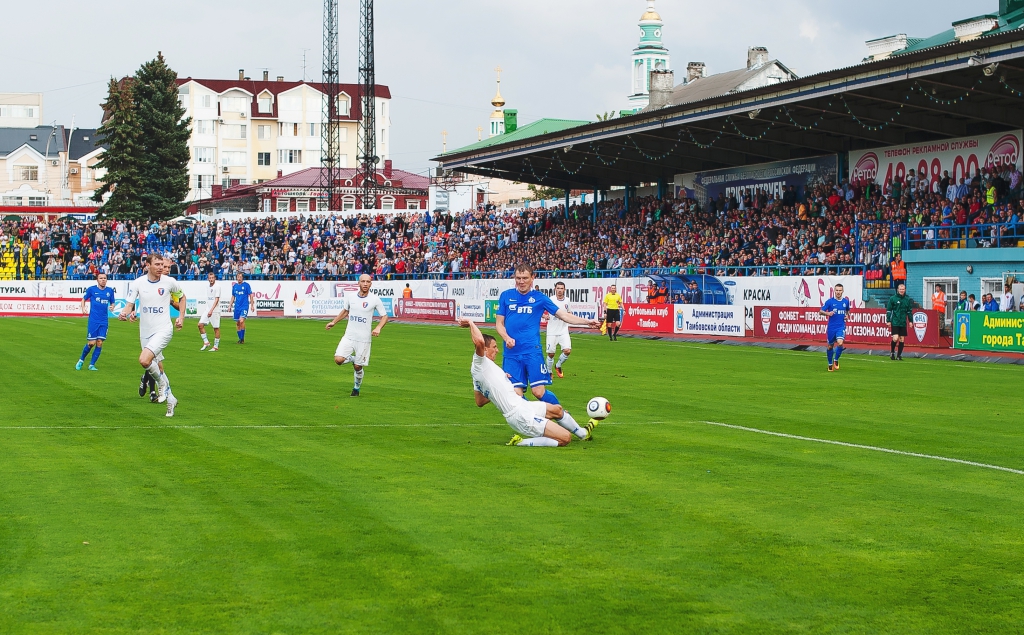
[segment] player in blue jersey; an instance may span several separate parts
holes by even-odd
[[[238,344],[244,344],[245,338],[245,325],[246,319],[250,311],[255,312],[255,297],[249,284],[245,282],[243,273],[239,272],[236,277],[236,282],[232,286],[232,296],[229,309],[233,311],[233,318],[236,322],[236,330],[238,337]]]
[[[545,388],[552,383],[540,337],[540,324],[545,311],[568,324],[596,328],[600,326],[600,321],[581,318],[558,306],[543,293],[534,289],[535,272],[530,265],[521,264],[516,267],[514,274],[515,288],[505,291],[500,295],[496,318],[496,330],[504,342],[503,367],[518,394],[523,395],[528,385],[537,399],[555,405],[559,403],[554,394]]]
[[[846,319],[851,307],[850,299],[843,297],[844,290],[842,284],[836,284],[834,288],[834,297],[826,301],[820,309],[820,313],[828,317],[827,332],[827,347],[828,368],[829,372],[839,369],[839,360],[844,350]]]
[[[108,326],[108,313],[115,300],[115,293],[113,289],[107,287],[107,274],[99,273],[96,278],[97,284],[87,289],[82,302],[82,314],[88,313],[89,317],[88,322],[87,343],[82,351],[80,359],[75,366],[76,370],[81,370],[88,354],[92,349],[92,354],[88,370],[97,371],[96,363],[101,354],[102,346],[107,336]]]

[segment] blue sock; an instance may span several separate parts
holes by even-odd
[[[93,351],[90,364],[95,365],[102,351],[102,347],[96,346]]]
[[[551,390],[546,390],[543,396],[539,398],[539,400],[553,405],[559,405],[559,402],[555,394]]]
[[[244,329],[242,329],[237,331],[237,336],[238,334],[239,341],[244,341],[244,336],[245,332]]]
[[[833,363],[834,350],[832,346],[827,349],[827,356],[829,365],[832,365]]]
[[[83,348],[83,350],[81,354],[80,361],[84,361],[89,352],[92,347],[92,346],[87,344]]]
[[[835,362],[838,362],[844,350],[844,346],[837,346],[835,352]]]

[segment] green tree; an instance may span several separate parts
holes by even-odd
[[[606,112],[602,114],[596,114],[597,121],[607,121],[611,119],[616,117],[618,114],[613,111],[609,112]]]
[[[108,145],[98,167],[108,169],[102,186],[93,197],[98,201],[109,191],[111,195],[100,211],[101,216],[111,218],[163,220],[179,214],[186,208],[185,200],[189,190],[188,172],[190,127],[191,119],[184,117],[185,111],[178,99],[176,75],[159,53],[157,58],[142,65],[134,77],[110,81],[107,102],[103,104],[105,120],[98,132],[98,143]]]
[[[108,146],[95,168],[106,170],[102,186],[95,192],[93,199],[99,202],[108,191],[111,195],[98,212],[101,217],[134,219],[145,217],[140,199],[142,188],[139,167],[141,160],[141,148],[131,79],[127,79],[120,82],[112,78],[109,83],[107,100],[101,105],[104,111],[104,120],[97,132],[97,145]]]
[[[185,200],[189,191],[188,165],[190,158],[189,146],[191,118],[184,118],[185,111],[178,98],[177,75],[167,64],[160,52],[156,58],[142,65],[135,75],[134,96],[143,151],[140,172],[144,186],[141,202],[150,219],[167,219],[182,213],[187,206]]]
[[[565,195],[565,190],[556,188],[541,186],[531,185],[528,188],[534,196],[536,200],[563,199]]]

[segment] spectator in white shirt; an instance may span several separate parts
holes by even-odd
[[[1008,284],[1004,286],[1004,294],[1001,299],[1000,304],[1000,312],[1011,312],[1015,310],[1015,300],[1013,295],[1011,286]]]

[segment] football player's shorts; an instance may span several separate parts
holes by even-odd
[[[240,307],[236,305],[233,311],[233,319],[236,321],[247,318],[248,312],[248,307]]]
[[[836,340],[841,339],[845,340],[845,328],[841,328],[843,329],[829,330],[827,332],[827,341],[829,345],[835,344]]]
[[[104,340],[107,338],[108,328],[108,324],[95,324],[89,323],[87,331],[87,341],[100,340]]]
[[[203,312],[199,320],[199,325],[209,325],[216,329],[220,329],[221,314],[219,309],[215,309],[212,316],[208,315],[207,312]]]
[[[553,354],[559,345],[563,351],[571,349],[571,339],[569,333],[558,335],[552,335],[548,334],[546,337],[546,351]]]
[[[363,342],[353,341],[343,336],[335,352],[335,357],[340,357],[344,358],[353,357],[353,364],[360,366],[368,366],[371,350],[371,341]]]
[[[162,352],[169,344],[173,335],[173,328],[166,328],[147,336],[140,336],[141,344],[143,349],[149,349],[154,355],[157,362],[164,360]]]
[[[528,438],[544,436],[547,421],[546,414],[546,403],[538,401],[524,401],[513,412],[506,416],[506,420],[509,425],[516,433]]]
[[[547,366],[546,358],[538,347],[522,357],[510,357],[506,354],[503,360],[502,367],[506,374],[510,376],[510,380],[514,387],[521,388],[543,385],[551,385],[552,381],[550,372]]]

